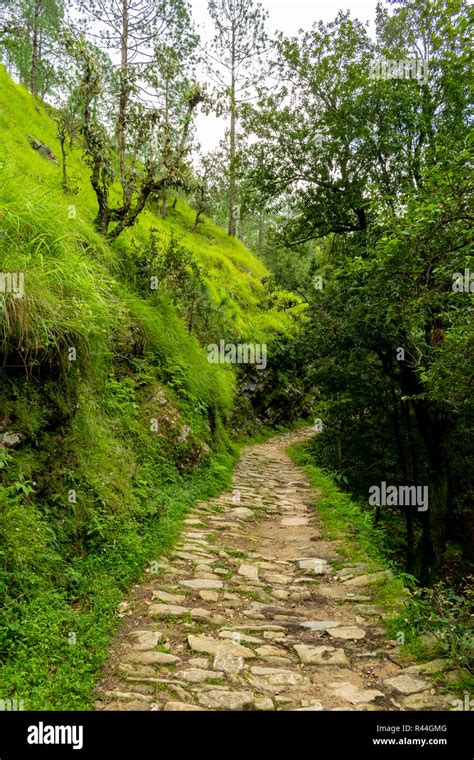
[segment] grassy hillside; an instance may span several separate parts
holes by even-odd
[[[232,366],[207,363],[206,343],[226,339],[271,343],[293,330],[293,312],[261,307],[266,269],[253,254],[208,220],[192,233],[193,212],[181,198],[163,221],[150,209],[111,247],[94,229],[95,201],[78,148],[68,156],[68,170],[79,191],[64,195],[61,184],[61,167],[32,149],[28,136],[47,144],[58,158],[60,150],[53,115],[0,70],[0,272],[24,274],[24,297],[0,293],[0,606],[0,643],[2,698],[24,699],[26,709],[77,709],[89,707],[95,676],[118,618],[117,608],[135,579],[175,541],[185,511],[197,499],[218,492],[227,482],[234,455],[226,425],[235,404],[236,377]],[[174,298],[168,282],[151,293],[147,284],[158,259],[176,248],[190,257],[177,274],[188,283],[189,261],[195,262],[202,279],[195,329],[190,331],[187,297]]]

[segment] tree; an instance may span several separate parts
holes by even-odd
[[[134,146],[135,152],[143,156],[143,168],[135,165],[129,170],[125,166],[127,177],[127,189],[123,194],[123,203],[117,207],[110,204],[110,190],[114,180],[114,157],[113,144],[105,128],[96,118],[96,105],[104,90],[97,59],[93,51],[82,38],[76,40],[69,38],[69,47],[82,67],[82,76],[79,90],[81,94],[81,131],[86,159],[92,171],[90,180],[98,202],[98,211],[95,221],[97,228],[110,239],[115,239],[128,227],[133,225],[152,193],[161,193],[169,186],[176,186],[184,182],[182,167],[187,148],[187,141],[195,109],[205,96],[197,83],[191,86],[186,95],[187,107],[181,126],[179,139],[171,162],[165,166],[161,166],[154,149],[157,131],[161,124],[159,111],[140,107],[136,112],[134,121],[135,141]]]
[[[64,14],[64,0],[12,0],[7,11],[3,11],[1,20],[2,32],[0,42],[7,55],[7,59],[17,69],[21,81],[29,87],[34,97],[40,94],[43,98],[49,90],[55,77],[54,63],[59,54],[60,40]]]
[[[262,77],[262,56],[267,42],[267,38],[264,27],[267,15],[260,4],[255,5],[251,0],[209,0],[208,9],[215,26],[216,33],[214,38],[213,51],[210,55],[211,67],[220,88],[225,93],[230,120],[228,171],[229,177],[228,200],[229,207],[228,218],[228,230],[230,235],[235,235],[237,227],[237,196],[236,137],[239,103],[247,98],[251,90]]]
[[[157,136],[157,151],[163,169],[171,165],[179,147],[180,133],[181,126],[185,117],[187,105],[187,94],[192,84],[192,79],[194,72],[194,54],[198,39],[192,34],[188,36],[183,35],[179,44],[172,47],[164,43],[156,46],[153,61],[144,74],[150,90],[150,97],[155,107],[159,109],[162,115],[161,127]],[[166,217],[167,205],[167,193],[164,191],[160,211],[162,218]],[[192,150],[191,133],[189,133],[186,154]]]
[[[312,364],[314,385],[319,388],[328,430],[317,439],[318,459],[345,475],[362,496],[369,484],[382,480],[403,484],[427,483],[430,495],[428,511],[406,510],[406,567],[425,583],[432,583],[441,573],[446,541],[455,522],[455,505],[466,504],[461,488],[448,472],[462,473],[470,446],[465,403],[473,375],[465,360],[469,352],[468,299],[452,291],[453,273],[466,270],[472,220],[472,190],[469,186],[469,44],[467,33],[469,10],[465,3],[419,1],[417,5],[404,1],[392,4],[393,13],[378,12],[377,42],[372,44],[363,25],[341,12],[331,25],[318,24],[296,39],[278,38],[274,68],[280,83],[271,93],[261,90],[258,108],[247,108],[246,121],[257,137],[250,180],[270,204],[287,206],[279,237],[288,251],[313,246],[314,264],[307,273],[323,285],[313,288],[306,334],[306,360]],[[375,79],[370,74],[375,59],[381,56],[398,61],[416,57],[428,66],[428,80],[402,77]]]
[[[130,173],[127,158],[128,142],[134,137],[130,135],[130,128],[134,126],[130,111],[131,100],[139,101],[142,88],[141,78],[155,56],[155,50],[159,44],[168,43],[170,49],[176,44],[179,50],[183,39],[191,35],[191,24],[186,0],[92,0],[77,0],[78,6],[82,12],[88,35],[94,42],[120,58],[119,69],[119,85],[116,106],[115,128],[124,205],[130,205],[133,189],[133,166]]]

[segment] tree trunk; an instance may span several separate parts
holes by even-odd
[[[195,219],[192,227],[192,231],[193,233],[196,232],[198,224],[200,223],[201,219],[202,211],[200,210],[199,209],[196,213]]]
[[[263,248],[264,240],[264,216],[263,211],[261,211],[259,217],[258,243],[258,248],[259,252],[262,252]]]
[[[122,22],[121,45],[120,84],[119,110],[118,116],[117,127],[118,147],[121,181],[124,199],[124,205],[128,205],[130,201],[130,190],[127,179],[126,162],[126,130],[128,95],[128,42],[129,30],[128,7],[128,0],[122,0]]]
[[[160,209],[160,213],[162,219],[166,218],[167,212],[167,195],[165,193]]]
[[[39,61],[39,57],[40,53],[39,48],[39,17],[41,9],[42,0],[36,0],[34,8],[32,34],[32,50],[31,73],[31,91],[34,97],[37,95],[37,69]]]
[[[235,28],[233,25],[232,32],[231,57],[231,76],[230,99],[230,135],[229,158],[229,216],[228,233],[232,236],[236,236],[237,224],[236,222],[237,204],[236,170],[235,163],[236,141],[236,113],[235,92],[236,88],[235,53]]]
[[[432,416],[423,402],[417,402],[415,406],[415,412],[420,433],[425,443],[428,461],[429,473],[428,479],[429,497],[427,512],[421,513],[423,522],[423,534],[418,550],[418,555],[420,563],[420,582],[424,585],[431,585],[440,577],[446,545],[446,534],[448,507],[448,478],[445,425],[443,421]]]
[[[63,190],[67,191],[68,187],[67,172],[67,160],[65,148],[65,142],[66,136],[63,132],[60,136],[60,144],[62,159],[62,182]]]

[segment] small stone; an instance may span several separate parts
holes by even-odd
[[[218,593],[216,591],[203,589],[205,590],[199,590],[199,595],[202,600],[208,602],[217,602],[219,597]]]
[[[238,673],[244,668],[244,658],[241,656],[237,656],[223,652],[218,652],[215,657],[213,664],[214,669],[234,674]]]
[[[133,646],[135,650],[153,650],[163,638],[163,634],[159,631],[139,630],[135,630],[130,633],[129,636],[133,641]]]
[[[194,704],[175,701],[170,701],[165,704],[163,711],[205,711],[205,708],[199,706]]]
[[[283,600],[287,600],[289,595],[287,591],[280,589],[276,589],[272,590],[271,595],[278,599]]]

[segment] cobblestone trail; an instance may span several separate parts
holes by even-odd
[[[448,697],[436,694],[429,675],[444,663],[403,667],[395,662],[393,645],[384,640],[379,608],[371,600],[372,583],[384,579],[384,573],[365,574],[366,566],[345,564],[336,541],[322,540],[315,503],[318,499],[302,472],[285,453],[286,446],[309,435],[307,430],[278,436],[270,441],[244,449],[233,476],[233,491],[197,505],[185,520],[181,540],[169,556],[154,567],[145,583],[135,588],[119,635],[104,670],[95,705],[96,710],[367,710],[446,709]]]

